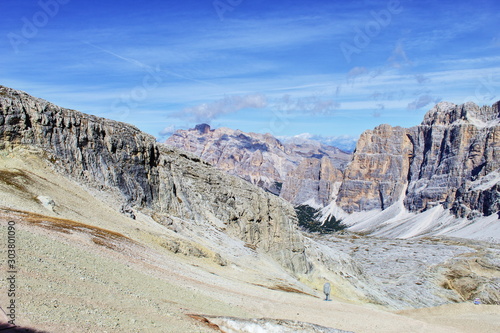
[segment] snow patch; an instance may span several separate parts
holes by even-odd
[[[318,213],[320,224],[324,224],[326,220],[327,220],[332,216],[333,216],[337,219],[342,219],[349,217],[349,214],[343,210],[343,209],[338,206],[337,206],[335,201],[332,201],[329,205],[320,210],[319,215]]]
[[[468,123],[473,125],[478,128],[485,128],[494,127],[500,124],[500,120],[498,119],[491,120],[486,122],[480,119],[479,119],[470,113],[467,113],[467,121]]]
[[[456,237],[486,241],[496,243],[500,243],[500,220],[497,214],[478,218],[471,220],[464,218],[457,218],[448,210],[444,209],[442,205],[438,205],[426,211],[420,213],[408,212],[399,201],[383,211],[375,210],[364,212],[353,213],[343,220],[344,224],[349,226],[348,230],[355,232],[362,232],[376,237],[405,239],[429,236],[443,236]]]
[[[52,212],[54,212],[54,208],[56,205],[53,199],[47,196],[44,196],[41,195],[37,196],[37,199],[42,206],[48,210]]]
[[[396,202],[384,210],[377,209],[349,214],[336,205],[336,195],[333,196],[333,201],[320,211],[320,220],[323,224],[332,214],[338,219],[342,219],[342,223],[347,226],[349,231],[365,233],[376,237],[405,239],[428,236],[447,236],[481,240],[500,244],[500,213],[471,220],[455,217],[452,213],[437,202],[434,207],[423,212],[409,212],[404,205],[406,187]],[[487,190],[499,182],[500,174],[497,170],[472,183],[473,190]]]
[[[487,174],[487,175],[471,183],[471,190],[478,191],[483,191],[487,190],[491,188],[497,184],[500,183],[500,172],[497,170]]]
[[[290,320],[286,320],[268,319],[264,318],[260,319],[246,319],[227,317],[205,317],[211,322],[215,324],[223,331],[229,333],[293,333],[297,332],[312,333],[353,333],[346,331],[340,330],[308,323]]]
[[[311,207],[317,210],[319,210],[323,208],[323,205],[317,202],[315,198],[312,198],[302,203],[301,205],[306,205]]]

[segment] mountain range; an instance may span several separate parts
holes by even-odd
[[[165,143],[193,153],[214,166],[231,174],[235,174],[276,194],[295,205],[308,205],[315,208],[322,208],[323,221],[334,215],[360,231],[372,231],[388,220],[400,229],[399,234],[390,228],[385,228],[393,236],[416,236],[408,228],[422,227],[412,216],[429,211],[433,212],[432,224],[419,233],[441,233],[450,234],[464,228],[470,231],[472,237],[471,221],[479,221],[485,234],[498,236],[500,228],[496,222],[500,217],[500,124],[499,103],[489,106],[480,107],[472,103],[457,105],[442,101],[428,112],[420,125],[410,128],[393,127],[389,125],[381,125],[362,134],[352,155],[311,140],[305,140],[283,143],[268,134],[245,133],[225,128],[211,129],[206,123],[190,130],[178,130]],[[359,226],[364,219],[362,212],[369,212],[372,221],[374,212],[386,212],[370,225]],[[468,231],[461,230],[460,235],[467,236]],[[406,219],[406,228],[401,226]]]
[[[313,140],[299,139],[284,143],[269,134],[245,133],[241,131],[224,128],[211,129],[208,124],[201,124],[190,130],[177,130],[165,143],[192,153],[219,169],[247,180],[252,183],[295,204],[301,204],[306,201],[315,206],[323,207],[329,203],[331,191],[330,185],[342,178],[342,172],[351,158],[351,155],[337,148],[325,145]]]
[[[162,143],[133,126],[68,109],[11,88],[0,86],[0,220],[15,226],[19,265],[18,284],[19,324],[53,332],[138,332],[198,332],[260,330],[270,327],[308,332],[415,332],[425,330],[437,332],[495,331],[500,299],[498,228],[498,124],[498,103],[491,107],[459,106],[441,103],[428,113],[422,125],[409,130],[385,125],[363,134],[353,155],[314,143],[286,145],[268,135],[257,135],[202,125],[188,132],[207,137],[207,159],[200,157],[197,145],[184,150]],[[283,199],[286,192],[291,202],[318,204],[323,217],[340,216],[350,229],[337,234],[324,235],[301,232],[293,204]],[[465,224],[458,230],[470,239],[441,237],[427,230],[418,220],[433,221],[446,215],[448,225]],[[333,302],[323,302],[322,286],[331,282]],[[261,165],[284,182],[281,187],[257,167]],[[410,223],[420,231],[397,240]],[[365,230],[391,236],[384,238],[367,236]],[[244,171],[249,165],[252,177],[228,171]],[[449,319],[444,323],[435,323],[436,313]],[[0,306],[8,303],[7,293],[1,293]],[[0,256],[7,258],[7,246],[0,246]],[[476,306],[470,302],[479,297],[484,304]],[[7,240],[6,228],[0,228],[2,239]],[[221,153],[216,148],[224,143],[229,144]],[[430,223],[431,230],[448,231],[436,226]],[[467,313],[474,313],[474,318],[462,320]],[[213,167],[219,161],[226,172]]]

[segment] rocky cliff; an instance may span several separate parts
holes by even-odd
[[[211,129],[209,125],[201,124],[190,130],[177,130],[166,142],[167,144],[192,153],[214,166],[230,174],[236,175],[273,193],[282,197],[293,204],[301,204],[307,201],[313,202],[319,206],[325,206],[330,200],[332,182],[341,180],[341,172],[352,156],[332,146],[327,146],[311,140],[302,140],[298,142],[283,143],[269,134],[245,133],[241,131],[224,128]]]
[[[347,212],[370,210],[376,208],[385,209],[395,202],[404,191],[412,152],[411,142],[407,135],[407,130],[400,127],[392,127],[388,125],[381,125],[373,130],[369,130],[363,133],[358,141],[353,159],[346,170],[344,178],[338,194],[337,203]]]
[[[41,150],[58,169],[80,182],[101,190],[118,191],[124,200],[122,210],[132,216],[135,210],[150,214],[159,222],[168,225],[176,217],[196,223],[206,223],[268,253],[291,272],[304,273],[310,269],[301,235],[296,229],[297,222],[293,207],[278,197],[268,194],[238,177],[228,176],[211,167],[193,155],[181,152],[157,143],[154,138],[129,125],[85,114],[56,106],[46,101],[35,98],[23,92],[0,86],[0,149],[10,149],[20,146]]]
[[[352,212],[375,209],[384,209],[399,200],[404,200],[404,206],[411,212],[422,212],[438,205],[450,210],[457,216],[472,218],[483,215],[487,216],[498,213],[500,208],[500,124],[499,103],[489,106],[480,107],[472,103],[460,105],[444,102],[438,104],[426,114],[421,125],[407,129],[382,125],[373,130],[367,131],[360,137],[352,160],[345,172],[345,176],[336,200],[337,205],[347,212]]]
[[[314,207],[321,206],[326,206],[331,200],[331,196],[333,192],[335,183],[341,181],[343,176],[342,171],[334,166],[332,160],[325,156],[321,158],[307,158],[301,161],[299,165],[287,175],[284,181],[282,190],[281,197],[290,202],[296,205],[303,204],[307,204]]]

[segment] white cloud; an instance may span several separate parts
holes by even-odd
[[[197,122],[208,122],[222,115],[237,112],[244,109],[256,108],[260,109],[266,107],[268,103],[266,97],[261,94],[250,94],[246,95],[238,95],[226,96],[223,98],[210,103],[204,103],[196,106],[183,109],[178,115],[185,115],[190,117]]]
[[[158,133],[159,137],[161,138],[172,135],[175,131],[176,130],[175,125],[170,125],[166,127]]]

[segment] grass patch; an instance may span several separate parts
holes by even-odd
[[[305,292],[296,288],[290,286],[278,284],[273,286],[267,286],[259,284],[254,284],[254,285],[272,290],[282,291],[291,293],[295,293],[302,294],[314,297],[316,297],[316,296]]]

